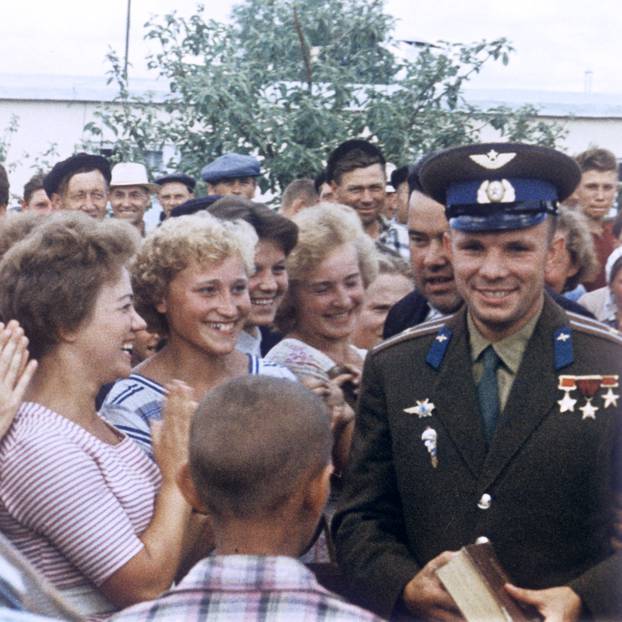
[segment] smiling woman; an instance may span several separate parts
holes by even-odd
[[[132,266],[132,277],[137,307],[147,321],[150,329],[166,337],[166,345],[154,355],[136,367],[129,377],[116,383],[108,395],[101,410],[104,417],[135,440],[150,454],[152,450],[152,424],[160,419],[163,401],[166,394],[165,384],[174,378],[182,380],[191,387],[195,399],[199,401],[208,390],[231,378],[248,374],[264,374],[295,380],[295,376],[283,367],[266,363],[256,356],[240,352],[235,349],[240,334],[248,320],[251,307],[248,285],[255,263],[254,251],[257,237],[252,227],[243,221],[226,222],[204,213],[169,219],[146,238]]]
[[[136,249],[137,235],[129,225],[111,221],[99,222],[79,213],[53,215],[7,251],[0,263],[0,315],[5,321],[18,319],[29,339],[29,351],[39,364],[18,415],[0,447],[0,522],[3,532],[83,615],[102,614],[156,595],[171,584],[181,560],[190,511],[173,479],[184,457],[190,414],[184,388],[174,388],[175,417],[166,416],[165,431],[156,449],[157,465],[148,459],[130,439],[107,424],[95,411],[95,396],[101,385],[129,373],[131,349],[136,335],[146,324],[134,310],[132,289],[125,265]]]

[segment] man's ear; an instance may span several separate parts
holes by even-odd
[[[547,250],[547,254],[545,264],[545,275],[561,258],[561,256],[564,251],[566,242],[564,236],[560,234],[555,234]]]
[[[62,209],[63,205],[62,199],[59,193],[55,192],[53,192],[51,197],[50,199],[52,206],[54,210],[58,210]]]
[[[443,235],[443,248],[448,258],[451,262],[452,258],[451,231],[446,231]]]
[[[195,486],[190,473],[189,465],[187,463],[182,466],[177,475],[176,482],[188,504],[196,511],[202,514],[207,514],[208,512],[205,506],[196,490]]]
[[[330,463],[307,480],[304,492],[304,505],[309,514],[318,518],[323,512],[327,502],[330,491],[330,478],[334,470],[332,464]]]
[[[154,305],[157,312],[158,312],[164,315],[167,311],[167,307],[166,298],[163,298],[162,300]]]

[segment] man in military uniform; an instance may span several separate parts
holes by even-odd
[[[339,511],[334,520],[338,559],[364,602],[383,615],[413,615],[425,619],[455,620],[459,613],[434,572],[451,558],[453,551],[486,535],[518,588],[507,588],[515,598],[535,605],[547,620],[576,620],[588,614],[599,620],[622,618],[622,551],[613,552],[614,501],[622,487],[621,403],[619,381],[622,370],[622,338],[597,323],[563,311],[544,293],[544,265],[550,259],[556,206],[572,192],[581,174],[572,159],[551,149],[508,143],[470,146],[447,150],[429,158],[420,171],[422,186],[428,195],[445,205],[451,230],[445,241],[451,254],[457,286],[467,304],[454,316],[418,326],[378,346],[366,359],[352,452]]]

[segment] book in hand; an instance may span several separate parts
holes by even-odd
[[[544,619],[534,607],[517,602],[504,588],[504,584],[512,582],[496,557],[492,544],[485,538],[478,538],[476,543],[463,547],[448,563],[436,570],[437,576],[456,603],[467,622],[540,622]]]

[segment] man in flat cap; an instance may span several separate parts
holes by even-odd
[[[157,178],[154,182],[159,188],[157,194],[159,202],[163,211],[163,219],[169,217],[173,209],[191,199],[194,198],[194,191],[196,183],[195,179],[188,175],[180,173],[174,173]]]
[[[386,188],[385,159],[380,149],[375,145],[365,140],[353,139],[340,144],[329,156],[326,168],[326,176],[333,190],[333,201],[352,207],[357,212],[366,233],[381,246],[387,247],[408,261],[409,255],[408,233],[404,226],[387,220],[383,215],[386,197]]]
[[[79,210],[96,219],[103,219],[106,215],[106,210],[111,173],[108,161],[102,156],[83,153],[79,153],[55,164],[44,180],[44,188],[52,203],[54,209]]]
[[[257,185],[257,177],[261,174],[259,162],[254,157],[235,153],[226,153],[204,167],[201,172],[201,177],[207,184],[209,194],[222,196],[233,195],[241,196],[250,200],[254,198]]]
[[[334,522],[338,558],[363,601],[384,615],[450,620],[458,618],[456,606],[434,573],[461,547],[484,535],[490,539],[501,562],[518,587],[505,587],[514,598],[534,605],[547,620],[622,619],[622,547],[615,540],[614,510],[622,497],[622,407],[619,384],[622,373],[622,337],[595,322],[563,311],[544,293],[544,267],[551,257],[557,207],[574,189],[581,174],[574,160],[552,149],[509,143],[458,147],[431,156],[421,167],[420,178],[425,193],[446,206],[450,230],[444,241],[451,255],[457,286],[466,303],[453,317],[429,322],[385,342],[373,350],[365,361],[354,441],[340,506]]]

